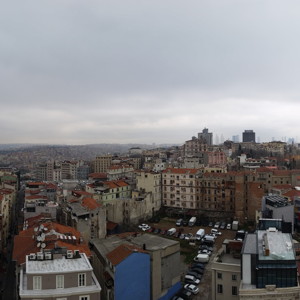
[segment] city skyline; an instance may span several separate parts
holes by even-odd
[[[76,1],[68,2],[34,0],[29,3],[4,3],[0,15],[2,22],[0,32],[3,44],[0,50],[1,105],[0,144],[17,143],[64,144],[74,145],[108,143],[182,144],[206,127],[215,135],[226,140],[238,135],[241,140],[243,130],[252,129],[261,142],[294,138],[298,142],[298,112],[300,108],[298,79],[300,74],[299,42],[296,38],[300,24],[298,16],[300,5],[297,1],[257,1],[245,2],[226,0],[219,3],[192,0],[188,4],[180,1],[121,1],[110,3],[92,0],[87,2]]]

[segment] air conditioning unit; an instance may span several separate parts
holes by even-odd
[[[29,258],[29,260],[35,260],[36,258],[36,254],[34,253],[30,253]]]
[[[78,250],[74,250],[74,256],[77,258],[81,257],[80,256],[80,251]]]
[[[51,260],[52,258],[52,254],[50,252],[46,252],[45,255],[45,259]]]
[[[44,259],[44,255],[43,252],[38,252],[37,255],[37,259],[39,260],[43,260]]]
[[[67,250],[67,258],[73,258],[73,251],[71,250]]]

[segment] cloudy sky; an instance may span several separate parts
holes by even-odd
[[[67,144],[112,143],[182,143],[207,127],[216,136],[231,139],[233,135],[240,135],[246,129],[253,129],[261,141],[281,140],[293,137],[300,142],[299,122],[300,116],[300,1],[255,0],[217,1],[188,0],[119,0],[114,1],[74,0],[28,1],[6,1],[2,3],[0,13],[0,112],[0,143],[44,143]]]

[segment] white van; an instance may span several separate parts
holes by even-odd
[[[196,217],[192,217],[191,219],[190,217],[189,224],[187,225],[191,226],[194,226],[196,222]]]
[[[202,238],[205,234],[205,230],[201,228],[201,229],[198,230],[196,234],[196,238],[197,240],[201,240]]]
[[[176,230],[176,228],[172,228],[167,231],[167,235],[173,236],[171,235],[175,234]]]
[[[206,234],[204,237],[204,240],[209,241],[210,241],[214,242],[216,237],[215,236]]]
[[[207,254],[198,254],[194,259],[195,262],[199,262],[206,263],[209,261],[209,255]]]

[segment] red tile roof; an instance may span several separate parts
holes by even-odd
[[[294,190],[291,190],[283,194],[283,196],[292,197],[292,198],[295,197],[300,197],[300,191],[298,190],[292,189]]]
[[[37,241],[35,237],[36,233],[34,228],[42,224],[47,228],[45,239],[46,249],[52,249],[56,247],[63,247],[69,250],[78,250],[84,253],[88,256],[92,255],[91,254],[88,244],[80,241],[81,236],[80,232],[71,227],[52,222],[44,222],[38,223],[36,219],[35,227],[31,227],[26,230],[21,231],[14,239],[13,260],[17,261],[19,265],[25,262],[26,256],[31,253],[35,253],[40,251],[40,249],[37,245]],[[65,241],[60,239],[60,235],[64,235],[75,236],[77,239],[65,239]],[[50,233],[53,232],[53,234]]]
[[[128,186],[130,184],[128,184],[124,181],[120,180],[117,180],[113,181],[105,181],[104,184],[107,185],[110,189],[114,189],[115,188]]]
[[[97,208],[101,207],[101,203],[100,205],[95,199],[86,197],[82,201],[82,206],[83,206],[89,210],[93,210]]]
[[[94,179],[106,179],[107,177],[107,173],[91,173],[87,176]]]
[[[145,253],[149,254],[147,252],[138,247],[134,245],[124,244],[122,244],[106,255],[108,259],[109,260],[110,260],[113,265],[117,265],[133,253],[136,252]]]

